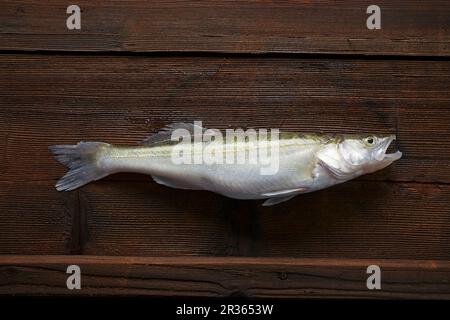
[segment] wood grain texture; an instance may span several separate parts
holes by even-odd
[[[259,226],[258,242],[261,246],[261,255],[272,256],[324,257],[333,258],[390,258],[413,259],[450,259],[450,187],[446,185],[435,185],[392,183],[372,183],[356,181],[350,184],[345,184],[303,197],[295,197],[290,204],[266,208],[256,207]]]
[[[173,256],[183,255],[402,258],[449,259],[449,232],[450,131],[449,89],[450,61],[405,61],[393,60],[371,61],[348,59],[320,59],[209,57],[127,57],[35,55],[1,55],[0,60],[0,142],[1,146],[0,179],[5,196],[0,198],[0,210],[9,217],[0,222],[3,231],[0,253],[46,254],[81,253],[96,255]],[[404,157],[386,170],[328,190],[300,197],[274,208],[260,208],[260,202],[233,201],[207,192],[174,190],[157,185],[145,176],[125,174],[114,176],[81,189],[78,193],[57,193],[51,186],[66,170],[54,161],[47,149],[52,144],[76,143],[81,140],[103,141],[120,144],[134,144],[169,122],[203,120],[206,126],[219,128],[234,127],[276,127],[291,131],[356,132],[395,132]],[[40,233],[29,232],[33,223],[42,224]],[[28,227],[22,227],[22,215],[28,219]]]
[[[0,295],[10,294],[55,295],[130,295],[219,297],[242,296],[258,298],[272,297],[281,298],[315,298],[319,297],[334,298],[412,298],[416,299],[435,298],[450,299],[450,263],[441,261],[379,260],[313,259],[223,258],[165,258],[59,256],[0,256]],[[366,286],[367,275],[366,270],[368,266],[374,264],[379,265],[382,272],[382,290],[368,290]],[[66,267],[72,264],[80,265],[82,290],[67,290],[66,285]]]
[[[368,0],[334,1],[327,0],[319,1],[234,1],[230,2],[216,1],[107,1],[80,0],[76,2],[82,9],[82,30],[67,30],[66,25],[66,9],[69,4],[56,0],[43,1],[33,0],[18,1],[1,1],[0,6],[0,50],[126,51],[141,52],[169,51],[192,52],[239,52],[264,53],[268,52],[291,53],[333,53],[356,54],[449,56],[450,50],[450,4],[444,0],[419,1],[391,0],[380,0],[376,3],[381,9],[382,30],[373,31],[366,28],[366,8],[374,3]]]
[[[366,27],[368,1],[186,1],[113,1],[81,0],[76,2],[82,9],[82,30],[70,31],[65,26],[67,4],[57,0],[0,1],[0,215],[0,295],[137,295],[160,296],[316,298],[450,298],[450,54],[450,3],[443,0],[419,1],[381,0],[376,3],[382,9],[382,30],[370,31]],[[279,128],[285,131],[356,133],[396,133],[403,158],[387,169],[335,187],[299,197],[274,207],[261,207],[261,201],[237,201],[204,191],[175,190],[158,185],[144,175],[118,174],[69,193],[58,193],[52,185],[66,170],[54,161],[47,149],[48,145],[76,143],[81,140],[103,141],[121,145],[134,144],[170,122],[202,120],[206,127]],[[382,291],[370,291],[366,289],[367,265],[378,264],[382,271]],[[82,291],[68,291],[66,268],[73,263],[82,268]]]
[[[75,248],[79,242],[76,230],[78,226],[74,225],[78,210],[77,192],[69,194],[55,194],[53,185],[47,182],[43,183],[30,183],[0,182],[0,254],[70,254]]]
[[[275,256],[282,257],[355,258],[450,259],[450,186],[440,185],[404,184],[357,181],[314,193],[299,196],[289,202],[273,207],[261,207],[262,201],[242,201],[229,199],[206,192],[176,190],[145,182],[122,182],[100,183],[87,187],[80,191],[81,205],[87,217],[87,228],[90,236],[82,246],[84,254],[101,255],[168,256],[190,255]]]
[[[271,208],[261,207],[261,201],[241,201],[229,199],[208,192],[177,190],[160,186],[149,181],[105,181],[92,184],[74,193],[58,193],[49,182],[15,183],[0,183],[0,205],[2,216],[0,227],[0,254],[56,254],[73,253],[95,255],[173,256],[252,256],[338,258],[357,258],[450,259],[450,186],[443,185],[357,181],[314,193],[300,196],[286,203]]]
[[[228,255],[239,255],[234,214],[227,211],[230,207],[224,203],[226,199],[206,192],[198,194],[194,197],[189,193],[178,196],[179,190],[166,190],[147,183],[120,183],[92,185],[83,190],[67,193],[58,193],[51,182],[0,182],[0,254],[29,254],[34,255],[53,254],[91,254],[128,255],[132,254],[144,256],[201,255],[223,256]]]
[[[184,193],[180,190],[159,187],[147,182],[139,183],[124,183],[102,183],[89,186],[80,191],[80,197],[81,209],[86,217],[86,226],[89,236],[82,245],[82,253],[96,255],[178,256],[183,255],[213,255],[220,256],[236,253],[237,245],[232,222],[233,217],[226,199],[214,194],[205,192],[196,193],[191,191]]]
[[[379,61],[320,59],[196,57],[136,57],[4,55],[0,57],[0,143],[3,147],[0,156],[0,181],[45,181],[58,179],[66,171],[53,160],[46,147],[53,144],[69,144],[84,140],[102,141],[119,144],[135,144],[149,134],[172,122],[202,120],[205,126],[217,128],[238,127],[254,127],[279,128],[286,131],[356,133],[396,133],[399,147],[404,153],[403,158],[387,169],[362,179],[410,182],[450,183],[450,89],[450,61],[410,61],[388,60]],[[126,179],[136,179],[136,175]]]

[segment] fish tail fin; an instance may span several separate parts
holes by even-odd
[[[112,173],[99,165],[99,160],[101,155],[101,151],[111,146],[110,144],[99,142],[80,142],[75,145],[58,145],[50,146],[49,149],[54,155],[57,160],[69,168],[69,170],[57,183],[55,188],[59,191],[68,191],[73,190],[93,181],[98,180]]]

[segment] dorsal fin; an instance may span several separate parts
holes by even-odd
[[[156,133],[143,140],[141,144],[147,145],[151,145],[164,143],[171,142],[171,137],[173,132],[178,129],[183,129],[189,132],[192,138],[196,134],[200,133],[201,135],[205,129],[198,125],[191,123],[186,123],[180,122],[178,123],[173,123],[166,126]]]

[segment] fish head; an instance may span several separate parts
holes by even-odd
[[[338,180],[348,180],[364,174],[371,173],[384,168],[402,157],[400,150],[393,153],[388,153],[388,149],[392,142],[396,139],[396,135],[340,135],[329,138],[326,138],[324,147],[318,153],[318,158],[322,166]]]
[[[363,135],[361,136],[343,136],[338,143],[338,150],[347,168],[353,171],[357,171],[361,174],[371,173],[384,168],[391,164],[393,162],[401,158],[403,152],[397,151],[393,153],[388,153],[388,149],[392,142],[397,139],[395,135]]]

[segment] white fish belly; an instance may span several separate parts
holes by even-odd
[[[270,167],[275,173],[267,175],[261,174],[263,168],[269,168],[268,162],[253,164],[248,163],[238,164],[215,163],[211,164],[202,163],[198,164],[177,164],[172,161],[170,152],[161,148],[143,148],[135,150],[129,149],[106,156],[103,164],[115,172],[123,171],[136,172],[152,175],[157,182],[176,188],[204,190],[212,191],[232,198],[243,199],[255,199],[268,198],[263,194],[293,189],[304,188],[307,193],[333,184],[326,172],[317,165],[316,151],[320,147],[317,145],[290,145],[279,147],[279,157],[271,162]]]

